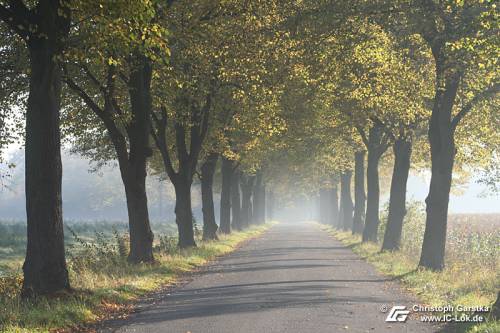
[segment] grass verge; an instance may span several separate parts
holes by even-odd
[[[490,306],[495,301],[499,285],[499,274],[497,265],[482,265],[478,263],[474,264],[474,257],[462,262],[457,260],[450,261],[442,272],[438,272],[422,269],[416,269],[418,262],[419,256],[406,251],[380,252],[381,244],[369,242],[362,243],[360,235],[354,235],[350,232],[344,232],[325,225],[320,225],[322,229],[326,231],[340,241],[365,260],[373,265],[380,273],[397,279],[407,290],[416,295],[423,304],[432,306],[451,305],[455,308],[459,305],[464,306]],[[449,325],[447,331],[460,333],[465,332],[470,333],[475,332],[490,333],[500,332],[500,321],[496,320],[481,324],[468,323],[464,324]]]
[[[181,274],[192,271],[217,257],[233,251],[246,240],[260,235],[270,227],[272,223],[259,226],[254,226],[242,232],[235,232],[229,235],[220,235],[218,241],[199,242],[198,247],[186,250],[180,250],[170,253],[159,251],[155,252],[156,264],[129,265],[125,260],[97,269],[80,269],[76,272],[70,267],[70,276],[74,292],[49,297],[43,297],[30,301],[22,301],[17,294],[22,279],[19,275],[3,278],[0,282],[0,288],[3,292],[0,296],[0,332],[10,333],[17,332],[65,332],[83,325],[115,316],[123,315],[136,299],[150,292],[174,283]]]

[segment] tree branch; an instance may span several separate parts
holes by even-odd
[[[394,134],[389,128],[381,119],[377,117],[372,115],[371,117],[370,115],[370,120],[371,120],[375,123],[380,126],[387,135],[391,139],[395,140],[395,136]]]
[[[112,119],[111,114],[102,109],[87,93],[84,89],[71,79],[67,72],[66,66],[62,66],[63,68],[64,76],[63,80],[68,86],[72,90],[78,95],[87,106],[90,109],[102,120],[105,126],[108,131],[116,151],[121,167],[128,167],[128,153],[125,139]]]
[[[107,94],[107,90],[106,88],[97,78],[90,70],[86,65],[79,65],[83,71],[84,71],[87,76],[93,83],[103,94]],[[109,81],[109,76],[108,79]]]
[[[153,120],[155,126],[151,126],[151,133],[156,145],[161,153],[164,165],[167,173],[170,179],[173,180],[177,175],[173,167],[173,166],[167,144],[166,139],[167,115],[166,110],[162,105],[161,110],[162,114],[160,119],[154,112],[150,113]]]
[[[365,146],[368,148],[369,142],[365,132],[360,126],[356,126],[356,130],[357,130]]]
[[[189,156],[187,151],[185,133],[185,129],[184,125],[181,124],[176,121],[174,121],[175,136],[178,158],[181,165],[179,166],[180,170],[184,164],[186,164],[189,160]]]
[[[96,115],[101,116],[98,114],[104,113],[103,109],[101,109],[97,103],[87,94],[85,90],[74,81],[68,74],[66,66],[63,66],[64,77],[63,78],[64,82],[68,85],[68,87],[76,93],[82,100]]]
[[[500,85],[498,81],[492,85],[487,88],[474,96],[453,118],[452,123],[452,130],[454,131],[460,122],[472,109],[476,104],[482,100],[490,99],[496,95],[500,90]]]
[[[200,134],[200,141],[203,142],[207,134],[209,126],[209,118],[210,112],[212,105],[212,100],[213,98],[211,93],[209,93],[206,98],[206,102],[202,111],[201,129]]]

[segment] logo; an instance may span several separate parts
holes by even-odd
[[[410,311],[406,310],[406,306],[394,306],[389,312],[388,317],[384,320],[387,322],[405,322],[407,319],[408,315]]]

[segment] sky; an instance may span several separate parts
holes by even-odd
[[[500,213],[500,195],[491,196],[493,195],[486,196],[482,195],[487,190],[485,185],[475,183],[473,180],[467,184],[465,189],[461,195],[451,195],[450,199],[449,210],[450,213]],[[429,186],[430,179],[425,179],[420,176],[415,176],[413,175],[409,177],[408,184],[408,199],[412,199],[420,201],[424,201],[427,195]]]

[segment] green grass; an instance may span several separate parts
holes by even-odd
[[[120,241],[115,248],[98,242],[87,248],[81,249],[78,257],[84,259],[77,261],[70,259],[68,263],[72,285],[74,292],[48,297],[42,297],[29,302],[20,300],[19,292],[22,281],[21,273],[0,277],[0,332],[52,332],[64,328],[75,327],[125,313],[133,301],[149,292],[174,283],[182,273],[189,272],[221,255],[229,253],[238,247],[243,241],[259,235],[269,228],[271,224],[255,226],[241,232],[235,232],[229,235],[219,235],[220,241],[198,242],[198,247],[185,250],[176,250],[169,248],[162,248],[161,244],[157,244],[155,251],[156,264],[129,265],[119,252]]]
[[[409,213],[404,226],[401,251],[389,252],[380,252],[381,244],[368,242],[362,244],[360,235],[354,235],[350,232],[343,232],[321,224],[322,228],[346,245],[368,262],[375,266],[378,271],[399,280],[404,287],[417,296],[423,304],[436,306],[449,304],[456,305],[476,306],[480,305],[489,306],[495,301],[500,285],[499,273],[500,269],[500,258],[499,253],[500,235],[498,231],[476,232],[464,232],[461,227],[449,231],[446,256],[447,267],[442,271],[438,272],[422,269],[416,269],[420,254],[421,237],[423,229],[422,217],[414,211]],[[500,321],[490,321],[485,324],[473,325],[457,325],[452,327],[453,332],[480,332],[487,333],[500,332]],[[379,239],[382,239],[384,225],[382,225]]]

